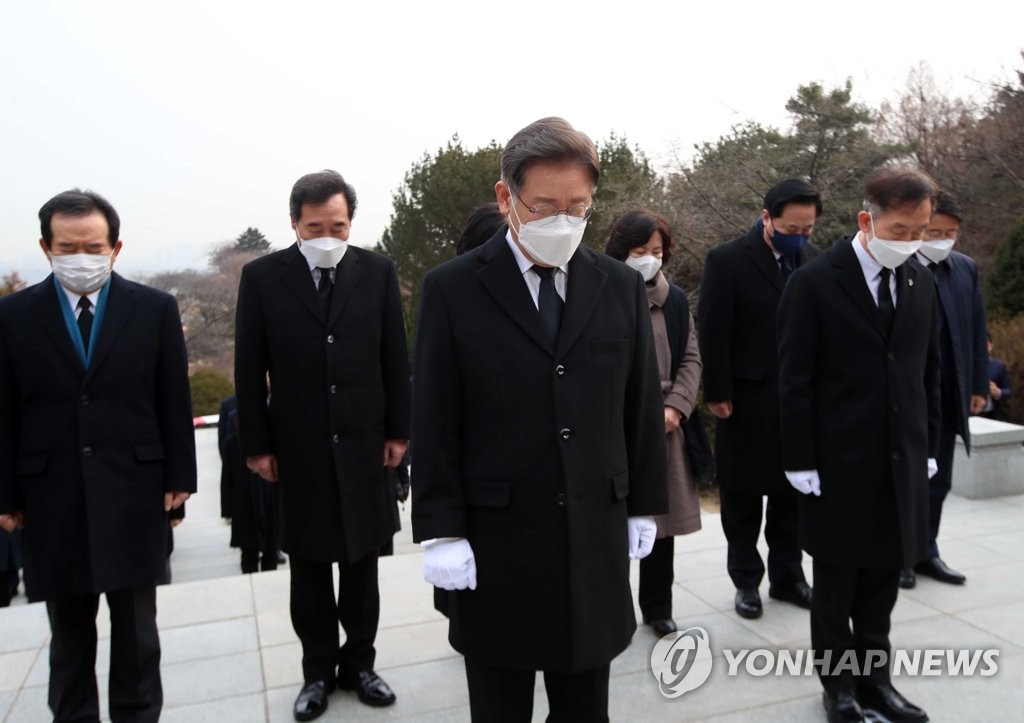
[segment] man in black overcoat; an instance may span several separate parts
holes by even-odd
[[[159,641],[156,618],[156,584],[167,581],[171,517],[196,488],[196,462],[186,349],[177,304],[171,295],[124,279],[111,269],[121,248],[119,216],[100,195],[75,189],[57,195],[40,209],[41,247],[53,266],[53,275],[0,301],[0,524],[7,529],[24,525],[24,577],[29,601],[45,600],[51,628],[49,704],[57,721],[100,719],[95,669],[97,637],[95,621],[100,593],[105,593],[111,620],[109,708],[110,720],[157,721],[162,707]]]
[[[378,550],[392,537],[394,496],[385,468],[399,465],[406,450],[410,421],[410,379],[398,280],[393,262],[378,253],[347,244],[356,203],[356,193],[337,172],[327,170],[300,177],[291,191],[290,212],[297,243],[246,264],[241,275],[237,309],[235,375],[241,446],[250,468],[279,486],[283,550],[289,554],[292,624],[302,644],[304,685],[294,705],[295,719],[308,721],[321,715],[335,686],[356,691],[363,703],[382,707],[394,703],[394,693],[373,670],[379,609]],[[336,598],[332,572],[335,563],[340,574]],[[339,648],[339,621],[347,636]]]
[[[890,616],[897,597],[900,569],[926,557],[928,536],[928,478],[935,470],[940,416],[937,299],[933,275],[913,258],[933,212],[934,181],[917,169],[884,166],[868,178],[857,234],[842,239],[791,277],[779,306],[779,365],[783,465],[792,486],[805,495],[800,499],[800,532],[803,549],[813,557],[814,591],[811,612],[811,640],[824,690],[824,703],[829,721],[861,721],[869,708],[884,720],[923,721],[927,716],[892,688],[888,668]]]
[[[707,256],[702,279],[697,317],[701,354],[704,361],[702,394],[711,412],[717,417],[715,446],[721,522],[728,542],[727,569],[736,589],[735,612],[748,619],[762,615],[762,604],[758,589],[766,570],[757,546],[763,520],[768,553],[769,596],[808,608],[812,592],[802,569],[798,533],[797,496],[784,477],[779,447],[776,311],[788,274],[819,253],[807,241],[822,207],[818,192],[803,180],[789,178],[774,185],[765,195],[761,216],[745,235],[712,249]]]
[[[628,645],[637,625],[629,584],[629,559],[649,554],[657,530],[650,516],[667,511],[664,415],[643,276],[609,257],[580,246],[599,173],[597,151],[590,139],[560,118],[544,118],[519,131],[504,148],[496,201],[509,222],[484,244],[430,271],[424,279],[418,320],[414,383],[413,539],[426,545],[423,564],[425,580],[448,591],[449,641],[464,656],[473,721],[530,721],[536,671],[543,671],[552,720],[607,721],[609,662]]]

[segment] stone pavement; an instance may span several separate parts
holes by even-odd
[[[300,650],[288,617],[288,566],[274,572],[241,576],[237,550],[228,549],[229,529],[219,517],[216,429],[197,430],[201,494],[189,501],[187,522],[176,530],[176,549],[172,557],[174,584],[159,588],[158,605],[163,646],[164,721],[230,722],[291,721],[291,705],[301,683]],[[973,501],[952,495],[946,503],[941,540],[942,557],[969,576],[965,587],[950,587],[923,577],[915,590],[902,591],[893,617],[892,643],[896,649],[998,650],[998,672],[992,676],[899,676],[893,680],[899,690],[927,710],[933,721],[1024,721],[1024,495]],[[813,676],[752,676],[742,663],[733,677],[723,650],[805,650],[809,644],[807,612],[769,599],[763,584],[764,617],[753,621],[741,619],[732,610],[734,590],[725,572],[726,545],[717,514],[703,514],[703,531],[676,539],[674,615],[682,627],[700,626],[708,631],[714,662],[706,684],[675,699],[664,698],[650,672],[650,654],[657,640],[649,628],[640,627],[631,646],[611,664],[610,716],[613,721],[824,721],[819,684]],[[380,560],[382,609],[376,668],[396,691],[398,702],[388,709],[369,709],[348,692],[333,693],[324,721],[360,720],[469,721],[468,704],[462,661],[446,642],[446,621],[432,609],[431,589],[420,578],[420,552],[411,541],[408,504],[402,515],[404,529],[396,537],[396,556]],[[46,702],[48,627],[43,604],[26,604],[22,594],[10,608],[0,610],[0,721],[37,721],[51,719]],[[101,637],[97,663],[103,712],[110,640],[105,608],[102,604],[97,626]],[[542,679],[538,676],[534,720],[543,720],[547,712]],[[766,663],[761,653],[754,670]],[[633,564],[634,595],[638,568]]]

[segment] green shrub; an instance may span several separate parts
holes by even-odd
[[[234,392],[231,380],[224,373],[211,369],[201,369],[194,372],[190,377],[191,398],[194,416],[203,416],[217,413],[221,402]]]

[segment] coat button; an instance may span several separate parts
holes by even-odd
[[[569,440],[571,436],[572,432],[569,428],[562,428],[559,433],[560,438],[563,440]]]
[[[328,344],[333,344],[334,342],[334,338],[333,334],[329,335],[328,335],[326,340]]]
[[[87,395],[82,395],[80,398],[80,402],[82,406],[86,406],[89,405],[90,401],[90,397]]]
[[[558,493],[556,496],[556,505],[565,507],[566,503],[566,495],[563,493]]]
[[[332,384],[329,389],[330,393],[332,394],[336,394],[337,392],[337,386]]]
[[[340,442],[340,435],[336,434],[334,434],[332,438],[332,442],[336,444]]]
[[[895,355],[892,351],[888,352],[887,357],[889,361],[895,361]]]
[[[84,456],[91,456],[93,453],[91,446],[84,446],[81,451]]]
[[[564,366],[560,364],[556,366],[555,371],[556,375],[560,377],[565,375],[566,371]]]
[[[899,408],[898,404],[893,404],[891,407],[892,412],[896,413],[897,412],[899,411]]]
[[[901,456],[900,452],[893,452],[891,456],[894,461],[899,461],[901,460]]]

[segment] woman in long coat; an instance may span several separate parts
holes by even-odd
[[[694,411],[700,382],[702,367],[693,320],[685,294],[679,287],[670,283],[661,268],[670,259],[674,243],[669,224],[660,214],[644,209],[636,209],[620,217],[613,227],[605,248],[607,254],[638,270],[645,278],[660,380],[664,399],[669,501],[669,513],[655,518],[658,526],[656,542],[650,555],[640,561],[639,600],[644,623],[649,624],[660,637],[678,629],[672,618],[672,585],[674,577],[674,536],[692,533],[701,528],[699,496],[690,460],[686,452],[684,424]]]

